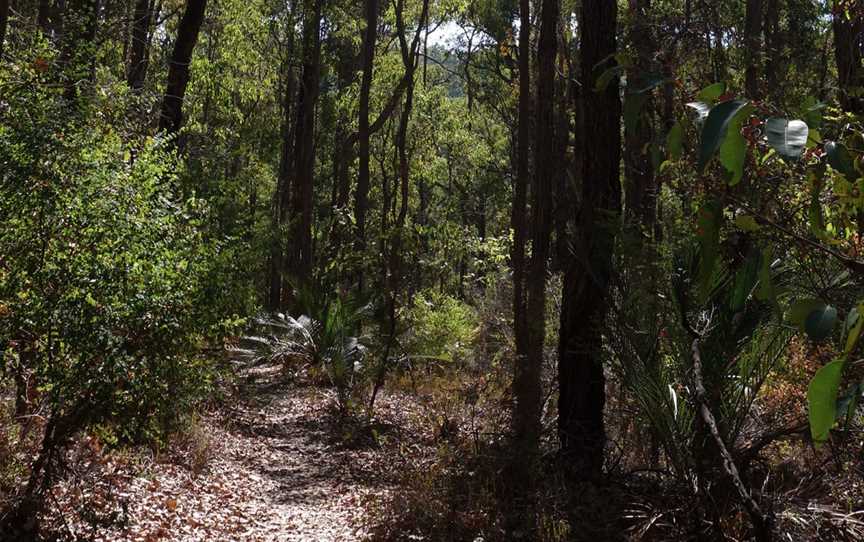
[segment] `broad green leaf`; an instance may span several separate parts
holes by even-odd
[[[648,94],[644,93],[629,93],[626,94],[622,113],[626,131],[631,132],[635,130],[638,125],[639,117],[644,106],[648,99]]]
[[[829,434],[836,421],[837,413],[836,409],[838,393],[843,371],[845,360],[837,359],[826,365],[819,370],[810,382],[807,393],[810,429],[814,444],[818,447],[827,440]]]
[[[747,144],[745,139],[741,133],[740,127],[743,121],[749,116],[753,109],[753,105],[748,105],[738,111],[729,123],[726,135],[719,149],[719,160],[726,170],[730,173],[731,177],[729,181],[730,186],[737,185],[743,177],[744,167],[746,161],[747,151]]]
[[[784,160],[794,161],[799,159],[807,143],[809,130],[807,124],[799,120],[790,120],[778,118],[769,118],[766,122],[766,135],[768,143]]]
[[[777,296],[776,291],[771,274],[772,256],[771,250],[767,248],[763,251],[759,274],[759,287],[756,293],[757,300],[758,299],[772,303],[777,308]]]
[[[669,159],[674,161],[680,159],[683,153],[683,129],[680,122],[676,122],[669,131],[666,141],[666,146]]]
[[[703,173],[707,165],[717,152],[727,135],[730,125],[741,110],[748,106],[748,102],[740,100],[734,100],[721,103],[711,109],[705,121],[701,134],[698,165],[698,171]]]
[[[607,88],[613,79],[621,75],[624,71],[624,67],[620,65],[615,65],[606,69],[597,77],[595,85],[595,92],[604,92]]]
[[[851,182],[857,179],[858,175],[856,168],[855,170],[853,159],[844,145],[841,143],[830,141],[825,144],[826,159],[829,165],[836,171],[844,176],[847,180]]]
[[[632,86],[632,89],[628,84],[628,92],[632,94],[640,94],[649,92],[670,80],[661,74],[648,74],[647,76],[639,78]]]
[[[723,95],[726,90],[726,84],[723,82],[718,82],[704,88],[698,93],[696,97],[698,101],[703,102],[711,103],[715,102]]]
[[[814,128],[810,128],[808,132],[808,137],[806,147],[809,148],[813,148],[817,146],[822,144],[822,139],[821,134],[819,130]]]
[[[852,309],[847,317],[846,324],[847,335],[846,339],[845,352],[846,355],[850,354],[854,349],[859,339],[864,328],[864,303],[860,303],[858,306]]]
[[[860,396],[864,387],[860,382],[842,396],[838,398],[836,406],[836,413],[837,421],[840,421],[841,418],[845,418],[845,421],[848,426],[858,406]]]
[[[814,308],[807,316],[804,323],[804,328],[809,337],[815,340],[823,340],[829,337],[832,333],[837,320],[837,310],[833,306],[827,305]]]

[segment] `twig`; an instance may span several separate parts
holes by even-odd
[[[755,531],[755,540],[762,542],[770,541],[771,522],[762,511],[742,481],[733,458],[720,434],[715,417],[710,410],[706,398],[707,394],[702,379],[702,364],[698,338],[693,340],[692,349],[694,388],[701,416],[716,443],[723,461],[723,468],[735,487],[744,506],[751,518]]]

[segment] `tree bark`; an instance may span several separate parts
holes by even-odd
[[[605,379],[603,370],[601,332],[607,310],[607,298],[612,270],[612,258],[621,209],[620,162],[620,120],[621,108],[617,80],[613,79],[603,92],[585,91],[584,96],[585,159],[583,163],[581,211],[577,218],[576,251],[565,273],[560,324],[559,359],[559,434],[562,456],[577,476],[591,477],[602,471],[605,440],[604,415],[605,401]],[[584,0],[582,6],[581,44],[582,84],[585,89],[595,89],[597,77],[610,67],[611,57],[616,51],[616,28],[617,4],[606,0]]]
[[[357,190],[355,196],[355,248],[359,253],[366,249],[366,219],[370,186],[370,129],[369,118],[371,86],[373,77],[374,59],[377,36],[378,12],[378,0],[365,0],[365,11],[366,27],[364,33],[362,48],[362,75],[359,102],[359,128],[358,132],[359,148],[359,164]],[[362,292],[363,286],[363,274],[361,269],[358,275],[358,290]]]
[[[843,0],[834,0],[833,21],[835,56],[838,75],[839,99],[841,107],[845,110],[857,114],[864,113],[864,98],[860,97],[861,89],[864,85],[864,67],[862,67],[862,41],[864,41],[864,8],[853,5],[849,8],[849,17],[846,16]]]
[[[555,91],[555,64],[557,53],[557,32],[559,16],[559,4],[557,0],[543,0],[542,5],[540,32],[538,42],[538,63],[534,165],[534,175],[531,187],[532,207],[531,211],[532,247],[525,284],[526,292],[526,356],[520,356],[514,381],[514,398],[513,429],[517,452],[525,463],[533,463],[539,441],[541,425],[542,390],[541,379],[544,356],[546,288],[546,278],[550,253],[550,241],[553,219],[551,195],[556,179],[558,157],[554,155],[556,123],[554,111]]]
[[[0,60],[2,60],[4,49],[4,43],[7,29],[10,3],[9,0],[0,0]]]
[[[289,263],[289,272],[299,284],[306,285],[311,281],[312,261],[312,248],[313,196],[315,153],[315,110],[319,94],[321,54],[321,30],[322,12],[324,0],[311,0],[304,26],[304,63],[298,97],[297,114],[295,125],[294,160],[292,191],[291,219],[294,226],[291,237],[292,254]]]
[[[143,87],[149,60],[149,42],[151,21],[152,17],[151,0],[136,0],[133,14],[129,63],[127,70],[127,84],[134,91],[140,91]]]
[[[63,15],[63,24],[64,28],[61,44],[60,63],[63,74],[65,91],[64,96],[70,104],[79,105],[79,85],[83,82],[92,82],[95,75],[95,61],[90,46],[95,42],[101,0],[69,0]]]
[[[162,105],[159,123],[159,131],[169,134],[175,134],[180,130],[183,120],[182,107],[189,78],[189,67],[203,20],[207,0],[187,0],[185,12],[180,22],[176,39],[169,64],[167,84]]]
[[[761,57],[762,8],[762,0],[746,0],[745,13],[744,43],[745,49],[745,94],[752,99],[760,99],[759,84]]]
[[[530,180],[530,140],[529,142],[531,100],[530,63],[531,50],[530,41],[531,27],[530,0],[520,0],[519,61],[519,87],[517,139],[516,173],[511,221],[514,238],[514,242],[511,256],[513,272],[513,309],[516,358],[514,365],[514,393],[517,409],[520,402],[519,396],[523,391],[524,374],[530,371],[527,354],[526,309],[524,288],[525,284],[525,254],[527,234],[527,193]],[[515,442],[520,446],[525,444],[526,420],[518,419],[514,416],[513,430]]]

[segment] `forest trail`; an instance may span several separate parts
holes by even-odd
[[[380,447],[353,441],[340,422],[332,390],[285,378],[280,367],[266,366],[242,370],[236,399],[230,397],[223,408],[199,420],[193,433],[170,453],[169,461],[156,461],[143,472],[128,478],[114,495],[126,503],[125,521],[107,531],[101,530],[92,539],[152,542],[159,541],[241,540],[246,541],[351,541],[365,539],[363,516],[369,497],[383,495],[391,485],[384,477],[394,475],[392,458],[385,460]],[[78,535],[88,531],[79,523]]]

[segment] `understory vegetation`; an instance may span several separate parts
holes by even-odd
[[[864,540],[864,171],[864,4],[859,0],[362,0],[0,0],[0,540],[347,540],[757,540]]]

